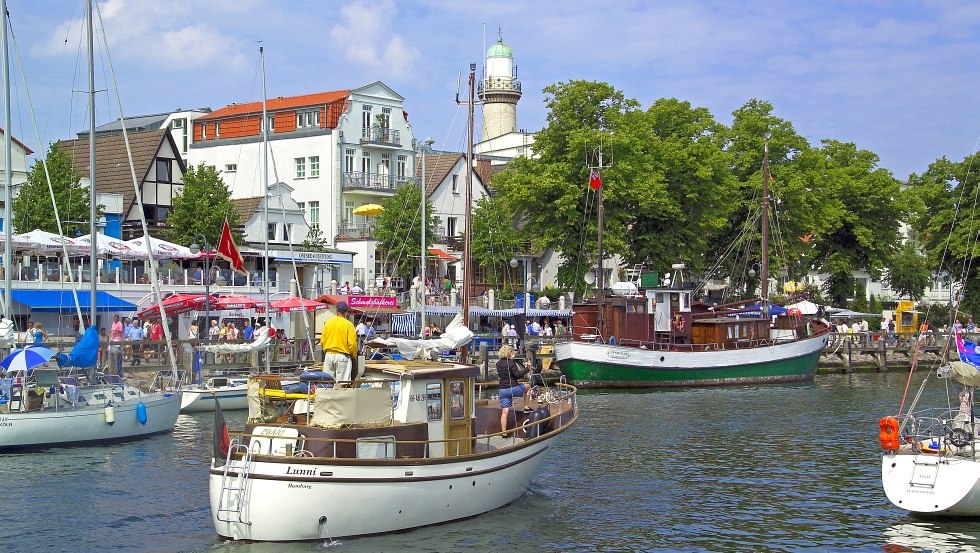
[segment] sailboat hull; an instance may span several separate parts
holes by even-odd
[[[934,516],[980,517],[980,461],[954,455],[887,453],[882,456],[882,483],[885,494],[891,503],[914,514]]]
[[[248,386],[244,385],[228,386],[216,388],[207,388],[185,387],[182,391],[183,398],[180,411],[184,413],[203,412],[214,412],[216,398],[222,410],[248,409],[248,404],[246,395]]]
[[[143,395],[137,400],[128,400],[113,407],[113,423],[108,423],[105,407],[90,405],[76,407],[46,408],[42,410],[22,413],[0,414],[0,450],[28,449],[57,446],[71,446],[89,443],[100,443],[135,439],[172,430],[179,413],[181,398],[181,393],[152,393]],[[145,423],[140,423],[139,404],[145,407]]]
[[[812,379],[827,338],[823,335],[770,346],[741,349],[706,351],[686,351],[654,350],[580,342],[564,342],[555,344],[555,354],[561,372],[576,386],[589,388],[678,387],[798,382]]]

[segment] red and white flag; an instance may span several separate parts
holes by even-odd
[[[602,185],[601,178],[598,172],[594,169],[590,173],[589,185],[592,190],[598,190]]]
[[[244,268],[244,260],[233,240],[227,219],[225,219],[223,225],[222,233],[219,240],[217,253],[230,263],[232,269],[243,274],[247,274]]]

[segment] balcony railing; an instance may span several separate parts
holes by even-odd
[[[352,223],[342,222],[338,227],[338,240],[349,240],[370,239],[372,236],[372,228],[371,223],[363,222]]]
[[[516,92],[521,92],[521,82],[515,79],[496,77],[490,77],[480,81],[477,86],[478,92],[482,92],[486,90],[508,90]]]
[[[400,131],[388,128],[374,126],[376,127],[363,127],[362,132],[361,143],[372,143],[385,144],[397,146],[401,145]]]
[[[343,175],[343,188],[346,190],[372,190],[384,192],[393,192],[398,187],[404,184],[416,185],[418,180],[413,177],[404,177],[391,174],[359,172],[345,172]]]

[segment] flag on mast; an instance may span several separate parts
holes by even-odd
[[[592,190],[598,190],[602,185],[601,178],[597,170],[593,169],[590,174],[589,185]]]
[[[246,275],[243,258],[234,242],[227,219],[223,222],[222,234],[219,240],[217,253],[230,263],[232,269]]]

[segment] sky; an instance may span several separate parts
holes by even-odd
[[[720,123],[731,124],[731,113],[752,98],[764,100],[813,145],[826,138],[854,143],[879,155],[880,165],[902,179],[927,169],[930,162],[945,156],[957,162],[976,150],[980,139],[980,73],[974,64],[980,57],[980,3],[967,1],[814,1],[777,0],[750,2],[678,0],[497,0],[478,2],[463,0],[196,0],[108,0],[99,4],[124,115],[128,116],[262,100],[259,42],[265,49],[266,80],[269,98],[355,88],[380,80],[402,95],[416,138],[433,137],[436,149],[461,151],[465,143],[465,108],[455,104],[458,78],[464,91],[469,64],[477,62],[479,79],[486,51],[501,30],[504,42],[511,47],[524,93],[518,105],[518,128],[535,131],[547,124],[544,87],[559,82],[585,80],[606,82],[647,108],[659,98],[674,97],[708,109]],[[13,29],[12,58],[12,134],[33,149],[87,129],[85,49],[81,40],[83,0],[7,0]],[[103,51],[97,70],[97,125],[120,116]],[[28,93],[41,138],[34,131]]]

